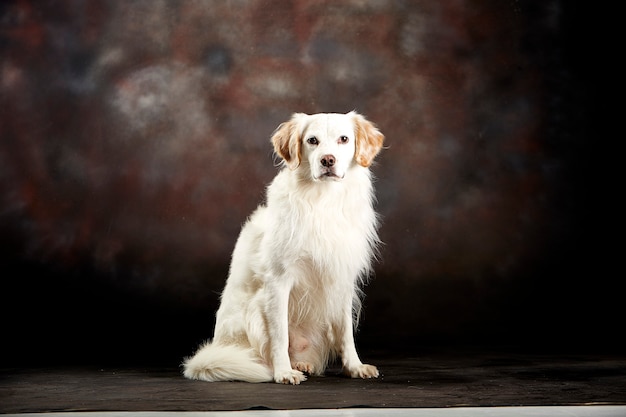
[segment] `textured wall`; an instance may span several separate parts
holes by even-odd
[[[57,335],[69,341],[62,352],[70,357],[82,342],[122,356],[130,348],[140,349],[153,340],[178,352],[190,350],[195,342],[209,336],[230,256],[241,223],[263,197],[264,186],[276,172],[268,138],[275,127],[293,112],[345,112],[355,109],[374,121],[386,136],[388,146],[374,167],[384,248],[366,302],[361,338],[375,346],[438,342],[507,343],[553,335],[554,340],[598,319],[607,328],[604,311],[590,316],[579,309],[589,290],[577,276],[593,264],[595,254],[587,249],[586,177],[579,170],[585,165],[586,89],[570,50],[571,10],[559,1],[303,1],[242,0],[220,1],[24,1],[5,1],[0,8],[0,229],[6,273],[2,279],[6,314],[23,309],[38,311],[36,319],[21,316],[7,330],[26,344]],[[86,316],[90,326],[79,325]],[[14,353],[25,352],[18,343]]]

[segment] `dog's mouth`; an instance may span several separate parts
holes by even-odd
[[[320,175],[315,179],[324,181],[326,180],[330,180],[339,181],[343,179],[343,176],[341,176],[337,175],[334,171],[330,170],[326,170],[320,174]]]

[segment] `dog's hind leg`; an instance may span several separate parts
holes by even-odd
[[[290,329],[289,338],[289,348],[288,350],[292,368],[308,374],[313,374],[317,371],[312,363],[307,360],[308,354],[310,350],[310,341],[305,337],[301,331]]]
[[[314,331],[305,332],[301,329],[294,329],[290,328],[289,337],[289,355],[291,362],[292,368],[310,375],[323,375],[326,369],[330,355],[329,352],[330,346],[325,341],[322,334]]]

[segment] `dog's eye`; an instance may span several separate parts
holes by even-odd
[[[309,137],[306,142],[312,145],[316,145],[320,143],[319,142],[317,138],[313,136],[314,137]]]
[[[339,141],[339,142],[343,144],[348,143],[349,139],[347,136],[343,135],[344,136],[340,136]]]

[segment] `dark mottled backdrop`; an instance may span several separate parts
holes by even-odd
[[[368,289],[359,341],[364,348],[404,351],[427,346],[516,346],[565,349],[614,348],[618,338],[617,273],[607,274],[612,261],[601,231],[611,222],[610,213],[596,209],[594,143],[601,140],[594,68],[597,57],[588,9],[565,0],[343,1],[304,0],[156,1],[22,1],[4,1],[0,6],[0,190],[2,361],[10,364],[157,360],[176,363],[212,332],[214,315],[240,225],[263,197],[264,186],[276,173],[269,138],[274,128],[294,112],[345,112],[355,109],[374,121],[386,135],[388,146],[374,167],[383,242],[380,264]]]

